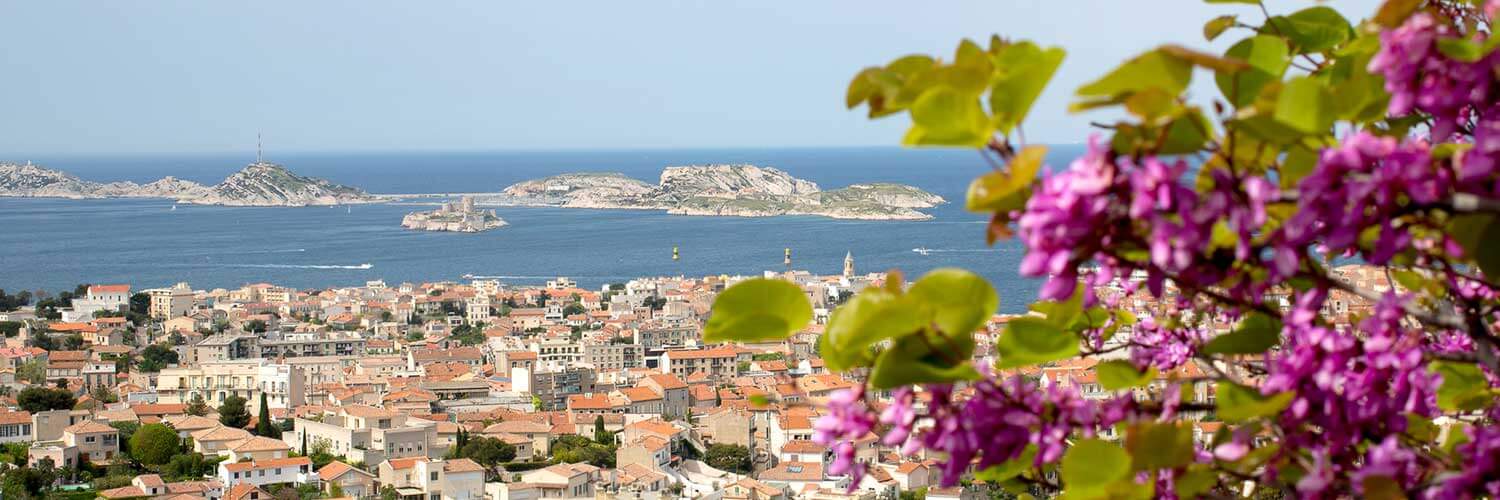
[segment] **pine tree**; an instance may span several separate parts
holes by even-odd
[[[201,393],[194,392],[188,406],[185,411],[185,413],[195,416],[203,416],[207,414],[209,410],[208,406]]]
[[[307,443],[307,436],[304,430],[302,435],[301,444],[301,455],[306,457],[308,452]]]
[[[255,434],[261,436],[273,438],[281,438],[281,433],[280,428],[273,423],[270,414],[266,395],[263,391],[260,395],[259,407],[259,412],[255,429]]]
[[[594,424],[594,439],[600,443],[609,444],[605,442],[606,431],[605,428],[604,420],[602,415],[597,415]]]

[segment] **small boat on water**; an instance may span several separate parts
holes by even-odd
[[[915,253],[926,256],[930,254],[932,250],[924,247],[919,247],[911,250]]]
[[[178,207],[175,203],[170,209],[169,211],[173,211],[177,210]]]
[[[467,273],[460,276],[464,279],[473,279],[475,276],[471,273]]]
[[[373,268],[373,264],[369,263],[364,263],[357,266],[354,266],[358,269],[369,269]]]

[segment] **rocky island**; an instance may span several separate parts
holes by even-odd
[[[52,197],[82,199],[113,198],[165,198],[184,203],[233,206],[314,206],[369,203],[384,201],[359,189],[335,184],[323,179],[300,176],[278,164],[256,161],[213,186],[205,186],[194,182],[168,177],[150,183],[118,182],[102,183],[84,180],[67,173],[30,164],[0,163],[0,197]]]
[[[408,213],[402,220],[402,227],[410,229],[432,231],[479,232],[497,228],[507,225],[506,221],[499,217],[494,210],[475,209],[473,197],[464,196],[457,202],[444,203],[439,209],[433,211]]]
[[[908,185],[885,183],[858,184],[826,191],[813,182],[796,178],[778,169],[748,165],[669,166],[662,172],[658,184],[654,185],[617,173],[572,173],[525,181],[509,186],[499,195],[480,199],[484,204],[609,209],[643,209],[664,210],[671,214],[752,217],[787,215],[813,215],[844,219],[887,220],[921,220],[933,217],[919,210],[947,202],[941,197]]]

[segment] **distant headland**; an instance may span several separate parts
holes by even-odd
[[[649,209],[684,215],[759,217],[785,215],[813,215],[844,219],[888,220],[923,220],[932,216],[916,209],[930,208],[946,202],[942,197],[907,185],[887,183],[856,184],[843,188],[824,191],[815,183],[794,177],[778,169],[745,165],[670,166],[661,173],[659,184],[654,185],[617,173],[570,173],[526,181],[509,186],[500,195],[479,197],[483,204],[605,209]]]
[[[213,186],[208,186],[172,177],[166,177],[150,183],[119,182],[101,183],[82,179],[67,173],[30,164],[0,163],[0,197],[46,197],[80,199],[117,198],[166,198],[182,203],[211,205],[273,207],[318,206],[373,203],[385,200],[356,188],[335,184],[326,180],[297,175],[280,165],[258,160]]]

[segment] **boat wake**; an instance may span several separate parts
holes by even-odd
[[[912,252],[922,255],[928,255],[932,253],[987,253],[998,252],[1000,249],[933,249],[922,247],[912,249]]]
[[[265,268],[290,269],[336,269],[359,270],[373,269],[373,264],[366,263],[355,265],[304,265],[282,264],[227,264],[223,266],[228,267]]]
[[[306,248],[295,248],[293,249],[280,249],[258,250],[251,250],[240,252],[243,253],[251,254],[256,253],[297,253],[306,252]]]

